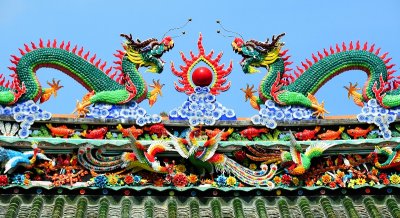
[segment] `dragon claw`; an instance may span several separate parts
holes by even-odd
[[[54,92],[53,93],[56,98],[57,94],[57,91],[61,89],[62,88],[64,87],[61,85],[60,84],[60,80],[55,81],[55,79],[53,78],[51,83],[49,82],[47,82],[47,83]]]
[[[257,97],[253,94],[257,92],[258,91],[254,90],[254,85],[250,86],[251,85],[247,84],[246,87],[241,89],[245,94],[245,102],[247,102],[249,100],[252,107],[257,110],[260,110],[260,107],[258,103],[257,102]]]
[[[358,91],[362,89],[357,87],[358,83],[355,83],[354,85],[350,82],[349,86],[344,86],[344,87],[348,92],[348,98],[350,99],[352,97],[355,104],[361,107],[363,107],[364,104],[362,100],[362,95],[356,91]]]
[[[153,90],[152,89],[149,95],[149,102],[150,106],[154,106],[153,105],[157,100],[158,95],[161,96],[162,96],[162,87],[166,84],[161,84],[159,80],[153,80],[153,84],[149,85]]]
[[[314,115],[318,118],[319,117],[323,118],[325,117],[325,113],[329,113],[324,107],[324,103],[322,100],[321,104],[312,104],[312,107],[315,111],[311,114]]]
[[[49,100],[52,95],[54,95],[54,97],[57,97],[58,90],[59,90],[64,87],[61,85],[60,84],[60,80],[56,81],[53,77],[52,82],[47,82],[47,83],[50,87],[45,89],[41,96],[40,101],[40,103],[44,103],[45,101]]]
[[[89,109],[87,108],[91,103],[88,101],[82,101],[82,103],[78,100],[77,99],[76,107],[74,111],[72,112],[73,114],[76,113],[77,115],[77,117],[82,117],[80,116],[86,117],[86,115],[89,111]]]
[[[311,107],[315,110],[312,115],[316,116],[317,118],[319,117],[323,118],[325,117],[325,113],[329,113],[329,112],[325,110],[324,105],[324,101],[323,101],[320,103],[319,104],[315,96],[309,93],[307,97],[309,98],[311,102],[312,102]]]

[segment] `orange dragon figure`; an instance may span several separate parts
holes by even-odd
[[[62,86],[60,86],[60,80],[56,81],[53,78],[52,83],[48,82],[47,83],[50,87],[43,90],[42,96],[40,98],[40,103],[43,103],[50,99],[51,96],[54,95],[54,97],[57,97],[57,91],[64,87]]]

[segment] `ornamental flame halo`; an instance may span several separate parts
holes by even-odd
[[[199,36],[198,43],[197,42],[199,52],[196,57],[191,50],[190,53],[191,59],[186,58],[183,52],[180,52],[181,57],[185,64],[179,66],[181,71],[176,70],[173,62],[171,62],[171,69],[174,75],[181,78],[177,81],[184,86],[180,86],[174,81],[175,89],[180,92],[183,92],[188,95],[194,93],[194,89],[196,86],[190,77],[193,69],[198,63],[203,62],[208,65],[211,69],[213,73],[213,77],[212,82],[209,86],[211,94],[216,95],[220,94],[221,90],[223,92],[228,90],[231,85],[231,81],[227,82],[227,76],[231,73],[233,64],[231,60],[228,68],[224,69],[224,64],[220,64],[219,62],[222,58],[223,52],[221,52],[213,59],[214,50],[212,50],[206,56],[202,41],[202,35],[200,32]]]

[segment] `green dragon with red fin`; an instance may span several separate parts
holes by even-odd
[[[154,38],[143,41],[132,39],[131,35],[120,34],[128,41],[124,45],[125,51],[119,51],[115,56],[119,59],[114,62],[117,66],[106,68],[106,62],[96,59],[96,55],[90,56],[90,52],[84,53],[83,49],[76,46],[72,47],[70,42],[66,43],[62,42],[59,45],[56,40],[52,41],[44,42],[40,40],[39,44],[31,43],[31,46],[24,44],[24,49],[20,49],[21,57],[13,55],[11,62],[15,65],[9,68],[15,72],[11,76],[14,80],[6,83],[4,77],[0,76],[0,105],[11,105],[30,100],[43,102],[49,99],[51,95],[57,95],[57,90],[63,87],[57,82],[47,83],[52,87],[47,89],[43,89],[36,75],[36,70],[43,68],[52,68],[60,70],[73,78],[85,87],[90,92],[83,99],[82,103],[78,102],[75,112],[84,115],[88,112],[87,106],[94,103],[123,104],[133,101],[140,102],[145,99],[149,99],[150,104],[154,103],[161,92],[162,85],[157,81],[151,86],[155,89],[149,92],[146,83],[138,70],[141,67],[148,67],[147,71],[155,73],[162,73],[164,62],[160,59],[163,54],[171,49],[174,45],[172,38],[168,36],[159,41]]]
[[[334,48],[326,49],[313,55],[311,60],[307,59],[294,71],[294,75],[290,74],[291,69],[288,66],[293,63],[288,61],[287,51],[281,51],[284,44],[280,40],[284,35],[284,33],[277,36],[273,36],[271,42],[268,40],[264,42],[253,40],[244,41],[242,38],[235,38],[232,44],[233,49],[243,57],[240,64],[245,74],[258,72],[257,68],[265,68],[269,70],[259,85],[259,96],[255,96],[254,86],[248,86],[244,89],[246,100],[250,100],[251,105],[256,109],[268,99],[272,100],[281,105],[297,105],[315,109],[314,115],[323,117],[326,112],[323,102],[319,104],[313,94],[329,80],[339,74],[352,70],[361,70],[367,73],[368,79],[363,88],[362,93],[358,93],[356,85],[351,85],[345,88],[349,91],[349,96],[352,96],[356,104],[361,105],[371,99],[375,99],[382,107],[389,108],[400,106],[400,89],[397,89],[399,82],[394,80],[392,74],[396,71],[392,69],[395,64],[389,64],[390,58],[387,57],[387,53],[380,54],[380,49],[376,49],[374,44],[370,46],[366,43],[362,45],[358,42],[354,43],[338,45]]]

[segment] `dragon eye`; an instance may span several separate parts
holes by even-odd
[[[255,49],[251,46],[246,46],[247,49],[251,52],[255,51],[253,50]]]
[[[160,46],[159,45],[155,45],[155,47],[154,45],[152,49],[154,50],[158,50]]]

